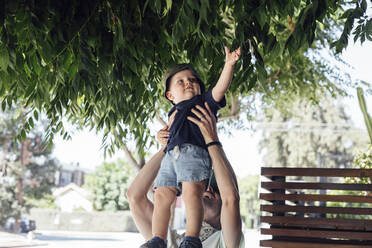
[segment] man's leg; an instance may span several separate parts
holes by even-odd
[[[186,210],[186,236],[196,237],[199,238],[200,231],[204,212],[202,202],[202,195],[205,189],[205,180],[200,182],[182,182],[182,196],[185,204]]]
[[[178,190],[174,187],[159,187],[155,190],[154,199],[154,209],[152,221],[152,229],[153,237],[156,236],[162,238],[165,242],[167,239],[167,234],[170,216],[170,209],[171,205],[174,201]]]

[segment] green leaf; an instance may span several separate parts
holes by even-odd
[[[2,103],[2,111],[5,111],[6,107],[6,103],[7,104],[5,100],[3,100]]]
[[[4,70],[5,71],[6,71],[9,64],[9,54],[6,47],[4,46],[3,45],[0,49],[0,69]]]
[[[34,110],[34,114],[33,112],[35,120],[38,121],[38,116],[39,118],[37,110]]]
[[[32,129],[34,128],[34,122],[32,117],[30,117],[28,121],[29,124]]]
[[[163,14],[165,15],[171,10],[172,6],[172,0],[166,0],[166,8],[164,9],[164,13]]]
[[[31,60],[33,68],[37,75],[40,75],[41,71],[41,67],[38,61],[38,57],[37,57],[36,53],[31,56]]]
[[[77,61],[76,61],[74,62],[70,65],[70,66],[68,70],[70,80],[74,78],[76,74],[79,70]]]
[[[24,142],[26,139],[26,133],[24,129],[22,129],[21,132],[21,137]]]

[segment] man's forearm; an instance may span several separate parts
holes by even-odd
[[[133,181],[128,190],[127,193],[128,198],[137,198],[146,196],[157,174],[160,167],[161,162],[164,156],[163,148],[155,154],[144,166],[139,172]]]
[[[240,213],[239,200],[239,195],[237,183],[235,174],[230,164],[227,159],[222,147],[216,146],[215,145],[207,148],[211,157],[215,175],[221,198],[222,202],[221,213],[221,227],[226,247],[230,248],[234,248],[239,246],[241,238],[241,226],[242,226]]]
[[[236,176],[222,148],[215,145],[208,147],[208,151],[210,155],[212,162],[213,167],[220,193],[222,200],[230,196],[234,196],[239,197],[237,181]]]
[[[153,156],[144,166],[137,175],[127,191],[127,196],[131,212],[136,225],[140,232],[146,240],[152,238],[152,221],[153,209],[154,207],[152,202],[147,198],[147,194],[159,170],[162,159],[164,156],[163,148]]]

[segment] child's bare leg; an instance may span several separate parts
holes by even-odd
[[[154,208],[152,220],[152,230],[153,236],[157,236],[162,238],[165,242],[167,239],[167,235],[168,227],[170,216],[170,209],[171,205],[174,201],[178,190],[174,187],[159,187],[155,190],[154,199]]]
[[[201,230],[201,224],[203,219],[204,211],[202,203],[202,195],[205,189],[205,181],[199,182],[182,182],[182,196],[185,204],[186,210],[186,236],[190,236],[199,238],[200,228]]]

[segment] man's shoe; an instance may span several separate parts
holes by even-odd
[[[185,236],[182,240],[180,245],[179,248],[202,248],[202,244],[200,239],[195,237],[187,236]]]
[[[166,248],[166,244],[164,240],[161,238],[156,236],[154,237],[146,242],[146,243],[140,246],[140,248]]]

